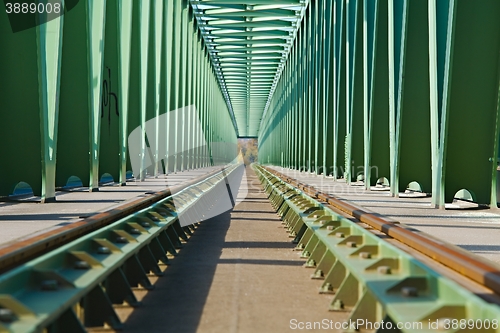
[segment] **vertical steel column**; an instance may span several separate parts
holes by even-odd
[[[365,59],[365,163],[365,190],[375,185],[378,179],[383,177],[390,178],[389,137],[389,76],[387,68],[388,64],[388,0],[365,0],[365,17],[367,28],[365,39],[366,50]]]
[[[362,174],[361,170],[363,165],[363,103],[364,99],[363,92],[363,4],[359,1],[347,0],[347,38],[348,46],[346,56],[347,76],[346,80],[347,84],[346,95],[347,102],[346,125],[346,144],[345,177],[347,183],[358,180],[358,173]]]
[[[334,26],[335,42],[335,76],[335,105],[333,125],[334,131],[333,157],[334,161],[334,179],[344,177],[345,155],[346,117],[345,118],[347,105],[346,92],[347,87],[346,82],[347,73],[346,66],[346,6],[343,0],[336,0],[335,5],[335,22]]]
[[[204,124],[204,133],[207,144],[205,152],[205,166],[210,166],[211,164],[210,160],[211,156],[210,129],[209,124],[208,111],[210,103],[209,94],[209,63],[208,54],[209,53],[205,52],[204,57],[204,93],[205,97],[204,102],[203,117],[204,121],[203,126]],[[204,49],[207,49],[206,45]]]
[[[65,23],[63,30],[62,39],[61,83],[59,95],[59,120],[57,145],[56,186],[65,186],[75,175],[80,181],[83,186],[89,186],[90,190],[97,191],[99,182],[98,159],[101,107],[102,67],[104,51],[104,28],[105,2],[84,1],[64,15]]]
[[[329,174],[328,153],[327,146],[328,148],[328,122],[329,118],[328,111],[329,113],[328,92],[329,73],[330,65],[329,67],[330,51],[330,25],[331,15],[329,15],[331,8],[331,1],[322,0],[320,8],[321,17],[320,21],[321,29],[321,37],[320,41],[321,49],[321,60],[320,64],[321,76],[321,83],[322,123],[322,153],[321,151],[322,158],[321,165],[323,176],[324,178]]]
[[[180,95],[179,99],[180,103],[178,107],[183,108],[187,106],[187,84],[189,80],[188,75],[188,57],[189,59],[188,48],[189,43],[188,39],[189,35],[188,31],[189,25],[189,19],[188,15],[189,5],[187,0],[181,0],[180,4],[181,6],[181,38],[180,42],[181,53],[179,67],[180,74],[179,75]],[[179,159],[177,161],[177,165],[180,171],[184,171],[186,160],[186,141],[187,127],[186,113],[182,112],[179,116],[181,119],[177,122],[178,130],[177,136],[180,138],[177,146]]]
[[[308,17],[308,10],[306,10],[306,14],[303,20],[303,32],[301,42],[302,42],[301,67],[302,65],[301,71],[302,75],[301,86],[302,102],[301,100],[302,108],[302,140],[302,145],[301,170],[304,171],[308,168],[307,155],[308,129],[308,113],[307,96],[308,86],[307,53]]]
[[[168,118],[170,94],[169,71],[170,64],[168,61],[169,45],[171,38],[167,29],[168,25],[169,7],[169,3],[164,3],[162,7],[162,23],[160,27],[161,31],[161,42],[160,57],[159,82],[158,87],[159,91],[158,110],[160,117],[157,125],[158,131],[158,173],[167,175],[168,171],[168,146],[169,124]]]
[[[208,58],[207,51],[207,47],[205,44],[203,50],[202,63],[203,67],[202,74],[203,72],[202,83],[203,81],[202,90],[202,95],[203,93],[202,102],[201,117],[203,133],[204,135],[203,139],[205,140],[206,144],[203,148],[203,167],[209,166],[209,158],[208,160],[209,153],[209,149],[207,121],[207,116],[208,94],[208,88],[207,81],[208,77],[207,68],[207,61],[208,63],[207,56]]]
[[[140,9],[141,3],[133,0],[132,5],[132,21],[127,23],[131,26],[131,35],[129,77],[128,105],[127,124],[127,128],[126,135],[128,144],[128,135],[139,126],[142,126],[140,107],[141,109],[141,70],[140,66],[141,58],[141,11]],[[132,170],[131,161],[132,156],[127,153],[127,170]],[[140,158],[140,152],[133,158]],[[138,174],[133,176],[138,177]],[[63,43],[63,48],[65,47]]]
[[[149,50],[150,6],[150,0],[140,1],[140,43],[139,41],[140,49],[140,62],[139,66],[140,70],[140,94],[139,98],[140,102],[140,125],[142,129],[141,142],[141,164],[139,177],[142,182],[145,178],[146,174],[146,169],[145,164],[146,160],[146,156],[149,152],[146,142],[145,123],[147,119],[146,110],[147,112],[148,86],[148,62]]]
[[[106,5],[105,28],[105,37],[103,41],[104,51],[104,60],[103,67],[104,71],[102,79],[99,83],[102,87],[102,98],[100,104],[100,129],[99,152],[99,177],[101,181],[110,181],[110,179],[102,179],[104,175],[111,176],[113,181],[117,181],[119,177],[120,165],[120,113],[121,105],[119,102],[118,88],[119,82],[117,79],[121,70],[120,65],[120,55],[119,42],[120,36],[118,20],[119,19],[118,4],[118,0],[107,0]]]
[[[314,25],[313,26],[314,18],[314,13],[311,1],[306,12],[310,19],[307,22],[307,39],[306,43],[307,47],[306,56],[306,108],[307,126],[306,155],[305,159],[307,164],[307,170],[310,174],[316,168],[313,165],[315,157],[313,149],[314,132],[313,128],[315,120],[314,118],[315,112],[313,108],[313,91],[314,59],[312,52],[313,39],[314,31],[313,33]]]
[[[370,164],[371,160],[371,132],[372,119],[370,111],[370,102],[372,98],[373,72],[373,64],[375,56],[375,46],[377,7],[377,0],[363,0],[363,17],[364,21],[363,28],[363,90],[364,100],[363,111],[364,117],[363,121],[364,125],[364,181],[365,189],[370,189],[371,183],[371,168]]]
[[[193,49],[194,53],[193,62],[193,78],[194,82],[193,95],[193,104],[196,110],[194,114],[194,119],[192,119],[194,136],[193,139],[193,147],[195,147],[192,152],[193,158],[191,168],[194,169],[199,168],[200,156],[201,152],[199,148],[201,144],[200,141],[199,131],[196,131],[196,129],[200,129],[199,122],[200,101],[201,85],[201,79],[200,56],[202,47],[200,42],[201,38],[195,19],[194,23],[193,40]]]
[[[133,52],[131,62],[132,62],[131,69],[131,82],[134,82],[133,88],[134,92],[130,97],[130,110],[134,110],[129,115],[129,133],[140,125],[142,129],[140,146],[141,146],[140,154],[141,164],[139,174],[134,176],[140,180],[144,180],[145,176],[146,143],[145,138],[145,130],[144,125],[146,120],[147,94],[147,84],[148,74],[147,70],[148,62],[148,53],[149,35],[150,1],[136,3],[133,7],[135,26],[132,33],[132,48]]]
[[[213,113],[209,111],[216,109],[215,108],[215,103],[213,99],[209,99],[207,111],[208,119],[207,117],[208,125],[208,133],[209,133],[208,137],[209,147],[210,165],[216,165],[215,161],[216,153],[215,148],[213,144],[215,140],[215,135],[213,119]],[[209,93],[208,91],[209,96],[214,96],[214,81],[211,74],[209,80]],[[213,73],[210,68],[209,70],[212,75]]]
[[[132,0],[124,0],[122,1],[117,1],[118,9],[118,44],[119,54],[118,91],[118,103],[120,104],[119,125],[120,168],[119,173],[119,181],[122,186],[126,185],[127,173],[127,156],[128,126],[130,74],[131,45],[132,27],[132,9],[133,5]]]
[[[496,193],[499,128],[500,52],[500,1],[477,1],[471,2],[454,0],[450,2],[448,18],[449,28],[447,36],[446,49],[447,58],[444,65],[443,98],[441,104],[441,121],[439,154],[442,169],[440,183],[443,195],[439,198],[438,206],[443,207],[445,202],[451,202],[458,190],[465,189],[471,193],[469,199],[495,207],[497,203]],[[440,38],[438,46],[443,47],[442,39]],[[439,9],[440,16],[443,9]]]
[[[288,56],[287,65],[287,73],[286,77],[287,83],[287,122],[286,126],[287,134],[286,159],[285,164],[286,168],[290,168],[291,164],[291,148],[293,144],[292,140],[293,136],[293,124],[292,120],[293,114],[293,94],[292,90],[293,84],[293,61],[292,52],[290,52]]]
[[[164,136],[166,140],[165,145],[165,173],[168,174],[174,170],[174,166],[175,140],[174,136],[175,130],[175,125],[171,123],[171,116],[167,114],[176,109],[176,104],[175,89],[176,85],[174,81],[175,75],[174,69],[175,53],[175,36],[174,29],[175,25],[174,21],[176,7],[174,1],[167,1],[164,6],[166,11],[165,16],[165,26],[164,37],[165,53],[164,57],[165,65],[165,83],[164,85],[165,95],[164,99],[166,116],[165,123],[166,132]]]
[[[399,186],[397,154],[397,111],[400,107],[401,101],[401,77],[400,73],[403,65],[403,57],[402,48],[406,31],[407,0],[400,1],[396,0],[389,0],[388,7],[388,47],[389,55],[388,59],[389,69],[389,105],[390,109],[389,118],[390,152],[391,174],[390,178],[391,196],[399,196]]]
[[[163,8],[164,2],[161,0],[155,0],[153,8],[154,8],[152,18],[154,18],[154,70],[153,81],[154,85],[152,89],[150,88],[154,93],[154,104],[152,109],[154,112],[156,130],[155,131],[156,137],[152,139],[155,140],[155,151],[153,151],[154,157],[154,168],[153,173],[156,178],[162,170],[161,164],[160,149],[163,145],[160,145],[160,135],[164,135],[160,131],[160,124],[158,120],[160,115],[160,102],[165,91],[161,85],[161,75],[163,71],[162,64],[163,31]]]
[[[323,107],[321,90],[322,84],[321,80],[322,78],[322,70],[320,69],[321,63],[322,44],[320,40],[322,36],[320,12],[319,13],[320,0],[316,0],[311,4],[314,6],[313,11],[313,34],[312,43],[313,57],[314,61],[312,74],[313,78],[313,95],[312,93],[313,101],[313,106],[314,118],[313,122],[314,126],[314,171],[318,176],[322,171],[322,159],[323,129],[322,131],[323,123]]]
[[[294,97],[295,95],[295,106],[294,119],[295,125],[294,130],[295,134],[294,159],[294,169],[299,170],[302,168],[300,163],[301,157],[300,151],[301,133],[301,110],[302,112],[300,95],[301,89],[301,78],[302,74],[301,67],[301,36],[303,29],[302,22],[298,29],[296,36],[295,44],[293,49],[294,51],[295,64],[294,68],[295,74],[294,82],[295,90]]]
[[[59,107],[59,92],[61,65],[62,35],[63,18],[62,16],[37,27],[38,61],[39,97],[40,112],[41,148],[41,202],[55,201],[55,187],[58,119]],[[19,161],[9,161],[15,163]]]
[[[445,73],[445,64],[448,58],[446,54],[449,47],[447,44],[452,40],[448,38],[450,5],[451,0],[441,1],[429,0],[428,4],[429,44],[429,68],[430,88],[431,152],[432,174],[432,204],[437,208],[444,205],[444,199],[442,199],[444,184],[441,180],[442,178],[442,162],[439,149],[439,137],[441,126],[442,104],[443,102],[445,78],[448,76]]]
[[[192,92],[194,80],[193,48],[194,39],[193,36],[193,18],[192,7],[187,4],[186,38],[185,42],[186,46],[186,55],[185,59],[187,67],[186,70],[185,85],[186,93],[184,105],[187,107],[191,108],[193,104]],[[190,170],[191,166],[192,156],[191,158],[193,143],[192,145],[193,140],[192,135],[193,135],[192,126],[191,111],[184,114],[185,129],[183,134],[184,142],[183,154],[184,158],[184,169]]]
[[[289,58],[290,56],[290,131],[289,154],[289,169],[296,169],[296,164],[297,158],[296,154],[297,140],[297,87],[297,56],[296,39],[293,46],[292,44]]]
[[[334,146],[333,133],[335,90],[334,53],[335,37],[334,33],[335,3],[334,1],[324,1],[324,17],[325,23],[323,40],[325,44],[324,49],[323,63],[324,69],[324,121],[324,143],[323,150],[324,158],[325,176],[333,175],[333,168],[334,164],[332,147]]]
[[[90,55],[89,60],[89,66],[88,81],[91,86],[90,93],[91,109],[89,122],[90,128],[90,176],[89,191],[98,191],[99,185],[99,151],[100,129],[101,100],[102,96],[102,86],[98,83],[102,82],[104,54],[103,46],[104,34],[104,21],[106,6],[106,1],[92,0],[88,0],[88,11],[89,15],[88,20],[89,35],[92,37],[88,39]]]
[[[160,169],[159,165],[160,161],[159,154],[159,135],[160,125],[158,121],[158,116],[160,115],[159,102],[161,98],[161,90],[160,89],[161,75],[162,28],[163,10],[162,2],[158,0],[151,0],[149,11],[148,53],[147,58],[148,65],[147,70],[146,102],[145,121],[144,126],[148,126],[148,133],[145,139],[146,145],[145,160],[151,161],[151,165],[145,168],[145,174],[157,177]]]
[[[181,48],[182,40],[182,0],[173,0],[174,5],[173,26],[173,31],[174,37],[172,53],[173,53],[173,62],[174,66],[173,71],[173,81],[172,79],[174,98],[174,105],[173,110],[180,108],[182,103],[180,86],[181,84],[180,71],[182,52]],[[170,155],[173,157],[173,172],[176,173],[179,169],[178,165],[179,161],[179,154],[181,147],[180,148],[181,143],[179,139],[179,126],[175,125],[169,127],[176,133],[170,138],[174,138],[172,146],[173,148],[173,154]],[[174,123],[179,124],[179,113],[176,112]]]
[[[408,188],[419,191],[430,192],[432,185],[431,157],[430,104],[429,50],[428,25],[421,25],[428,20],[428,5],[426,1],[408,1],[406,12],[406,33],[403,37],[402,71],[400,73],[401,90],[400,97],[400,104],[397,110],[396,137],[396,175],[399,185],[398,191],[403,192]]]

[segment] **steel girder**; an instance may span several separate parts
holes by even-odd
[[[251,0],[191,0],[191,4],[209,50],[222,89],[228,106],[232,110],[239,137],[257,136],[263,114],[266,112],[276,88],[276,84],[283,70],[283,66],[289,52],[308,0],[267,1]]]
[[[417,1],[407,0],[310,0],[291,51],[259,131],[259,162],[294,168],[337,178],[345,177],[347,182],[364,179],[366,190],[385,177],[389,182],[392,196],[397,196],[408,188],[432,194],[432,202],[437,207],[442,207],[456,196],[497,207],[497,181],[499,124],[500,58],[500,2],[487,0],[476,1],[442,0]]]
[[[0,12],[0,111],[3,117],[0,126],[0,139],[4,143],[0,148],[1,162],[0,196],[8,196],[27,183],[36,195],[46,201],[55,199],[55,188],[73,184],[75,180],[92,191],[97,190],[104,175],[124,185],[131,170],[128,142],[129,134],[140,125],[143,129],[147,122],[171,111],[191,105],[196,107],[198,120],[189,113],[181,113],[175,124],[159,124],[158,128],[168,132],[140,138],[141,154],[144,162],[146,150],[153,164],[149,167],[142,162],[140,177],[231,162],[235,157],[219,148],[218,142],[230,143],[236,147],[236,131],[217,78],[218,73],[210,60],[210,51],[201,34],[190,3],[186,0],[84,0],[62,16],[36,27],[13,34],[6,11]],[[204,134],[194,129],[198,121]]]

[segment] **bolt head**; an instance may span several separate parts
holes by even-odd
[[[312,277],[315,278],[322,278],[324,275],[323,271],[319,269],[315,271]]]
[[[387,266],[379,266],[377,269],[377,270],[379,274],[382,274],[386,275],[391,274],[391,267]]]
[[[406,297],[417,297],[418,295],[418,289],[414,287],[402,287],[401,290],[401,294]]]
[[[108,247],[102,246],[98,248],[97,251],[98,254],[110,254],[111,252],[111,251]]]
[[[333,306],[333,310],[340,310],[344,309],[344,302],[343,304],[342,300],[338,299],[334,302]]]
[[[115,241],[117,242],[115,243],[119,243],[123,244],[128,243],[128,240],[124,237],[121,236],[117,237]]]
[[[370,259],[371,257],[371,253],[367,252],[360,252],[359,255],[360,258],[365,259]]]
[[[331,283],[325,283],[322,288],[322,290],[327,291],[333,291],[333,287]]]
[[[91,267],[89,263],[85,261],[81,260],[75,262],[74,267],[75,269],[79,269],[83,270],[90,269]]]
[[[0,322],[6,323],[10,323],[14,321],[16,319],[15,316],[14,312],[12,310],[4,308],[0,308]]]
[[[58,281],[56,280],[43,280],[41,284],[41,289],[45,291],[54,291],[58,289],[59,287]]]
[[[132,228],[132,230],[131,228],[129,232],[130,234],[134,234],[136,235],[141,234],[141,231],[140,230],[136,228]]]

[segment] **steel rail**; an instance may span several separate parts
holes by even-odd
[[[301,251],[301,257],[306,259],[305,267],[315,270],[310,278],[324,280],[318,292],[334,295],[329,307],[330,311],[349,312],[348,322],[353,324],[352,331],[361,329],[383,331],[397,328],[404,333],[431,332],[442,330],[457,332],[462,329],[485,332],[500,332],[500,307],[496,304],[492,304],[467,288],[458,284],[416,257],[363,226],[332,205],[313,197],[304,191],[305,185],[301,183],[301,189],[288,182],[290,177],[282,178],[267,168],[255,165],[256,170],[272,205],[280,216],[286,229],[297,245],[295,249]],[[372,326],[374,322],[388,324],[383,329]],[[307,186],[308,191],[313,187]],[[314,196],[319,194],[316,190]]]
[[[224,192],[230,195],[229,186],[241,172],[241,165],[231,165],[204,179],[172,194],[143,209],[76,239],[11,270],[0,276],[0,332],[18,333],[39,332],[62,333],[69,332],[84,333],[88,328],[109,326],[119,331],[123,326],[113,306],[127,304],[133,307],[140,305],[132,289],[139,286],[148,290],[154,288],[147,275],[152,274],[159,276],[164,275],[159,265],[170,263],[166,253],[175,256],[182,245],[181,240],[187,241],[199,222],[221,213],[223,209],[227,209],[227,203],[221,200]]]
[[[447,243],[439,241],[433,239],[414,232],[400,225],[372,213],[366,209],[340,199],[332,195],[320,191],[313,186],[300,182],[296,179],[290,177],[270,168],[263,166],[267,171],[309,195],[326,203],[342,211],[375,229],[407,245],[431,258],[436,261],[452,269],[478,283],[490,289],[500,295],[500,272],[497,266],[490,264],[459,248]]]
[[[0,274],[22,264],[27,262],[32,259],[57,248],[87,234],[99,229],[156,203],[167,197],[203,180],[208,178],[228,168],[224,167],[169,188],[139,197],[109,210],[87,217],[70,224],[51,230],[12,244],[0,249]]]

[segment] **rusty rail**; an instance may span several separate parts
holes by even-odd
[[[21,241],[12,244],[0,249],[0,274],[24,263],[34,258],[87,234],[110,224],[149,206],[187,187],[197,183],[204,179],[212,176],[221,171],[218,169],[175,186],[135,199],[124,204],[104,212],[98,213],[50,231],[45,232]]]
[[[436,261],[452,269],[478,283],[490,289],[500,295],[500,271],[498,267],[493,264],[486,262],[466,251],[447,243],[435,240],[417,233],[406,228],[402,225],[397,224],[374,214],[363,208],[340,199],[334,196],[320,191],[313,186],[302,183],[297,180],[270,168],[263,166],[266,170],[312,197],[322,201],[335,208],[353,217],[375,229],[401,242],[422,253]]]

